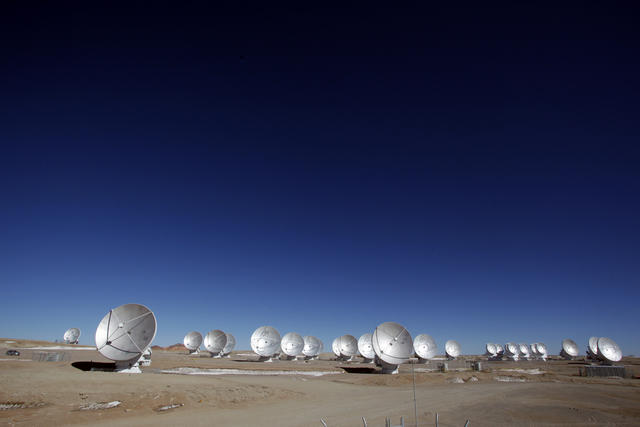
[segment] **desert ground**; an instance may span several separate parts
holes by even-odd
[[[482,362],[482,371],[465,370],[442,372],[429,371],[422,365],[402,365],[398,375],[384,375],[376,372],[348,373],[355,368],[372,371],[370,364],[337,362],[326,352],[319,360],[258,362],[251,351],[234,351],[230,358],[210,358],[205,350],[199,355],[189,355],[181,348],[154,349],[151,365],[140,374],[130,374],[82,370],[72,366],[74,362],[108,362],[94,348],[8,338],[0,340],[0,425],[40,425],[205,426],[322,426],[321,418],[329,426],[363,426],[362,417],[366,418],[368,426],[384,426],[387,416],[396,425],[403,416],[407,426],[416,424],[414,413],[414,377],[418,426],[434,426],[437,412],[440,426],[463,426],[468,419],[470,426],[640,426],[640,358],[626,358],[621,362],[627,369],[627,377],[581,377],[578,372],[585,362],[580,360],[518,361]],[[18,349],[21,353],[19,357],[5,355],[7,349]],[[55,354],[61,361],[43,361]]]

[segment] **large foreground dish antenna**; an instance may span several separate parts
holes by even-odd
[[[454,359],[458,357],[461,353],[461,347],[459,343],[457,341],[453,340],[448,340],[445,344],[445,352],[448,358]]]
[[[426,334],[420,334],[414,338],[413,345],[414,351],[421,361],[425,361],[432,358],[436,355],[437,349],[437,345],[434,339],[430,335]]]
[[[304,345],[302,351],[303,355],[309,358],[313,358],[319,355],[321,348],[322,344],[320,340],[314,336],[303,336]]]
[[[210,352],[212,357],[216,356],[220,357],[223,350],[227,342],[227,336],[223,331],[215,329],[208,332],[204,339],[204,344],[206,349]]]
[[[111,310],[103,317],[96,330],[95,337],[96,348],[105,357],[116,362],[116,370],[122,370],[128,368],[136,368],[138,373],[137,363],[146,349],[149,347],[155,336],[157,325],[156,319],[152,311],[142,304],[125,304]]]
[[[572,339],[567,338],[562,340],[562,349],[559,355],[564,358],[570,360],[579,355],[579,349],[577,344]]]
[[[81,334],[81,333],[80,329],[76,328],[69,328],[65,333],[63,337],[65,343],[70,344],[78,344],[79,338]]]
[[[622,358],[622,352],[620,348],[612,339],[605,337],[600,337],[597,342],[597,354],[604,362],[608,363],[619,362]]]
[[[281,348],[283,352],[287,358],[292,358],[300,354],[304,347],[304,340],[301,335],[295,332],[289,332],[282,337],[281,342]]]
[[[359,338],[357,343],[358,351],[365,361],[372,362],[375,357],[375,352],[373,348],[372,341],[372,333],[365,333]]]
[[[198,352],[203,341],[203,338],[200,332],[195,331],[191,331],[185,335],[183,342],[184,345],[190,353],[194,353]]]
[[[400,324],[393,322],[386,322],[379,325],[374,331],[372,337],[372,343],[374,351],[382,367],[383,373],[397,373],[399,364],[407,363],[413,352],[413,344],[411,336],[407,330]]]
[[[227,338],[226,343],[220,355],[227,356],[232,352],[235,347],[236,343],[235,337],[231,334],[229,333],[225,333],[226,337]]]
[[[341,356],[348,359],[353,357],[357,355],[358,351],[358,344],[356,338],[351,335],[347,334],[339,337],[339,348]]]
[[[252,350],[262,358],[270,358],[279,352],[281,339],[280,335],[276,329],[270,326],[262,326],[254,331],[251,337],[251,344]]]

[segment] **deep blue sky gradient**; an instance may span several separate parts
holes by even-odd
[[[637,310],[640,293],[640,129],[640,70],[638,9],[618,4],[551,9],[528,6],[416,10],[265,10],[224,11],[190,3],[172,7],[157,6],[116,8],[4,5],[2,28],[0,147],[0,336],[58,340],[69,326],[81,327],[83,344],[92,344],[96,325],[110,308],[133,301],[149,306],[158,316],[157,345],[178,343],[189,330],[223,329],[236,335],[240,348],[249,348],[250,333],[261,324],[320,337],[328,351],[335,336],[370,332],[383,321],[400,321],[413,334],[430,333],[441,347],[447,339],[458,339],[466,353],[480,353],[488,341],[544,342],[556,353],[563,338],[571,337],[584,347],[589,336],[611,336],[627,354],[640,353]]]

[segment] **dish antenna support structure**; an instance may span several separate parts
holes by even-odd
[[[375,361],[382,369],[382,373],[398,374],[399,365],[408,362],[414,351],[413,345],[413,341],[409,332],[401,325],[395,322],[386,322],[379,325],[374,331],[372,335],[372,345],[376,356]]]
[[[115,370],[119,372],[139,373],[140,360],[145,352],[149,347],[155,336],[157,328],[157,322],[153,312],[144,305],[136,304],[125,304],[110,310],[103,318],[96,329],[95,340],[97,350],[105,357],[115,362]]]
[[[64,334],[63,339],[66,344],[78,344],[81,333],[80,329],[76,328],[69,328]]]
[[[151,361],[152,351],[151,347],[148,347],[143,353],[139,361],[140,366],[149,366],[151,365]]]

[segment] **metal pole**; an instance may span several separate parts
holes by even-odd
[[[321,418],[320,420],[324,427],[327,427],[327,425],[325,421]]]
[[[435,427],[438,427],[438,419],[439,421],[438,413],[436,413],[435,416]]]
[[[364,427],[368,427],[367,424],[365,417],[363,415],[362,419]]]
[[[414,411],[415,427],[418,427],[417,407],[416,394],[415,377],[414,362],[410,365],[412,366],[413,383],[413,387],[414,407]]]

